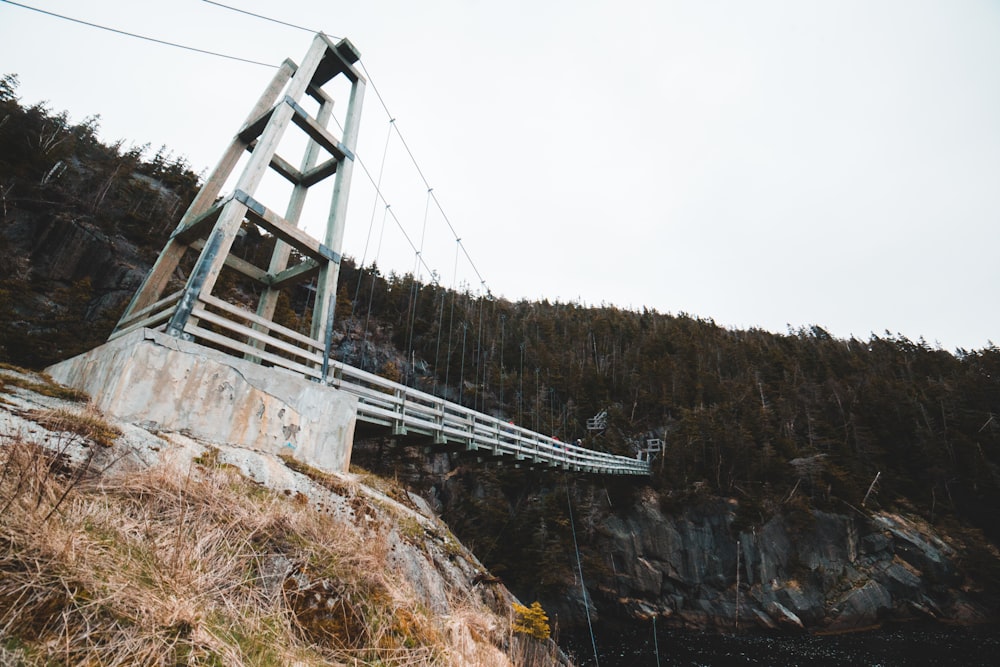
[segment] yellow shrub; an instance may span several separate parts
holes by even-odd
[[[539,640],[544,640],[550,637],[550,628],[547,615],[539,602],[535,601],[529,608],[514,602],[514,610],[518,616],[513,625],[513,630],[518,633],[527,634]]]

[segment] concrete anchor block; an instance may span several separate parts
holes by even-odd
[[[142,328],[47,369],[51,376],[61,383],[88,392],[99,409],[126,422],[153,424],[165,431],[186,431],[196,438],[213,443],[239,446],[293,457],[319,469],[334,472],[347,471],[351,458],[358,399],[336,389],[319,384],[286,370],[261,366],[203,346]]]

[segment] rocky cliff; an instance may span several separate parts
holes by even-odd
[[[638,480],[619,482],[547,472],[497,469],[440,454],[428,459],[416,449],[386,449],[363,444],[355,449],[355,457],[412,485],[499,576],[522,598],[539,599],[562,629],[585,627],[588,611],[592,620],[658,618],[664,626],[730,633],[734,631],[840,632],[865,629],[885,622],[923,620],[971,625],[996,619],[997,598],[994,584],[1000,554],[980,533],[947,521],[932,526],[915,512],[898,508],[871,511],[844,505],[844,513],[811,509],[803,498],[795,498],[750,522],[746,505],[702,492],[681,493],[655,489]],[[572,497],[573,518],[588,600],[583,600],[566,498]]]
[[[742,628],[842,631],[866,628],[888,620],[935,619],[968,624],[985,620],[989,613],[963,567],[964,544],[949,544],[922,519],[885,511],[869,513],[833,514],[814,510],[800,515],[778,514],[757,528],[733,530],[738,504],[735,500],[707,499],[672,512],[663,512],[659,495],[648,489],[633,506],[606,516],[599,526],[593,547],[605,556],[611,576],[591,582],[599,608],[639,618],[655,614],[678,626],[725,631]]]

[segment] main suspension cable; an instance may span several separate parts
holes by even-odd
[[[126,31],[60,14],[9,0],[0,0],[7,4],[53,17],[94,28],[167,46],[173,47],[198,53],[265,67],[275,69],[280,66],[271,64],[181,44]]]
[[[203,0],[203,2],[238,13],[300,30],[312,33],[323,32],[263,15],[252,12],[211,0]],[[340,38],[327,34],[326,36],[338,41]]]

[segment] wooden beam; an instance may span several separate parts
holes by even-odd
[[[244,143],[249,144],[257,139],[261,134],[277,108],[281,104],[279,104],[273,106],[261,114],[251,122],[249,122],[237,133],[237,137]]]
[[[302,230],[296,227],[245,193],[239,190],[234,193],[237,200],[247,206],[247,218],[252,222],[259,225],[304,255],[322,263],[329,262],[339,263],[341,257]]]
[[[182,226],[178,227],[173,233],[171,238],[190,245],[192,240],[198,236],[201,229],[215,222],[225,205],[233,198],[232,193],[209,208],[203,213],[194,217]]]
[[[175,292],[152,304],[130,314],[129,318],[123,318],[117,326],[121,328],[130,326],[135,322],[172,304],[179,300],[182,294],[182,289]]]
[[[306,88],[306,93],[319,103],[321,104],[333,104],[334,100],[322,89],[311,84]]]
[[[356,47],[346,38],[335,44],[325,36],[321,36],[328,48],[311,81],[311,86],[320,87],[339,74],[343,73],[348,79],[354,82],[362,78],[360,74],[353,66],[360,58],[360,54]]]
[[[296,331],[260,317],[253,313],[213,296],[203,295],[200,300],[204,305],[213,307],[250,322],[267,328],[270,332],[279,334],[296,341],[308,349],[321,350],[319,342]]]
[[[143,319],[131,323],[123,327],[116,328],[109,337],[109,341],[142,328],[152,328],[169,320],[173,313],[176,305],[171,306],[159,312],[153,314]]]
[[[308,188],[323,180],[337,171],[340,162],[337,158],[332,158],[327,161],[313,168],[301,175],[301,183]]]
[[[319,271],[319,263],[312,259],[307,259],[295,266],[284,270],[276,274],[270,276],[269,283],[271,288],[276,289],[280,289],[286,285],[293,282],[297,282],[311,278]]]
[[[224,265],[264,285],[268,285],[270,281],[270,276],[262,269],[230,253],[226,257]],[[191,247],[200,252],[205,246],[205,239],[197,239],[189,243]]]
[[[290,105],[294,111],[292,121],[332,155],[336,160],[342,160],[349,157],[353,160],[353,156],[339,140],[314,119],[299,105],[287,95],[284,102]]]
[[[200,327],[189,322],[185,328],[185,332],[197,338],[203,339],[242,354],[249,354],[280,367],[300,373],[308,377],[319,378],[319,371],[310,367],[269,352],[263,351],[231,338]],[[244,327],[240,327],[240,334],[245,336],[255,334],[254,330]],[[195,312],[200,316],[205,317],[207,311],[199,308]],[[213,314],[207,313],[208,317]]]
[[[291,164],[276,154],[271,158],[270,167],[283,177],[294,185],[297,185],[302,182],[303,174]]]
[[[303,176],[301,172],[288,162],[275,153],[270,160],[269,167],[294,185],[301,184]],[[255,139],[248,144],[246,148],[247,152],[253,153],[258,141]]]

